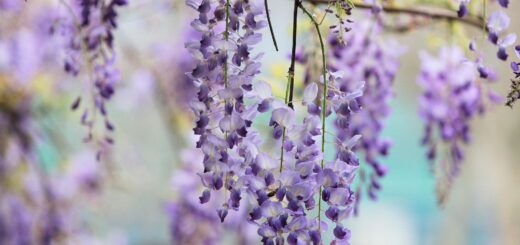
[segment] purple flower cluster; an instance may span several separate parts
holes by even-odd
[[[487,25],[486,28],[488,35],[488,40],[494,45],[498,46],[497,58],[506,62],[509,56],[507,50],[507,48],[515,43],[517,36],[515,33],[503,34],[503,33],[510,23],[510,18],[503,12],[499,10],[492,13],[491,14],[486,21]],[[460,0],[460,4],[458,12],[458,16],[461,18],[465,17],[469,12],[467,5],[469,4],[471,0]],[[509,0],[498,0],[499,5],[504,8],[508,8],[509,4]]]
[[[333,230],[335,238],[334,243],[339,244],[347,244],[350,237],[350,231],[342,225],[342,221],[348,218],[352,212],[357,201],[357,195],[351,187],[356,171],[359,166],[359,160],[354,151],[355,147],[362,136],[358,134],[350,134],[341,140],[336,141],[336,155],[334,161],[327,161],[325,165],[322,165],[322,171],[318,176],[319,182],[323,189],[321,193],[321,199],[328,204],[328,208],[325,212],[326,217],[336,224]],[[359,106],[358,102],[363,94],[365,83],[364,81],[359,82],[347,89],[340,89],[344,80],[343,71],[333,73],[329,72],[328,77],[327,106],[325,115],[329,115],[330,112],[334,112],[336,125],[345,130],[350,127],[348,122],[352,116],[359,112]],[[334,137],[339,138],[339,133],[336,133]],[[312,104],[308,105],[311,109]]]
[[[492,44],[498,47],[497,58],[503,61],[507,61],[509,57],[509,54],[507,50],[510,46],[514,45],[517,40],[517,34],[513,33],[504,33],[510,24],[510,20],[509,15],[499,10],[492,13],[488,18],[486,22],[486,29],[488,36],[488,41]],[[511,61],[511,68],[515,76],[511,81],[511,89],[507,96],[506,106],[511,107],[520,96],[519,92],[519,84],[518,79],[520,70],[518,61]],[[481,78],[486,79],[490,78],[494,80],[494,75],[492,71],[482,65],[482,59],[479,57],[476,62],[478,66],[478,70]],[[465,17],[468,13],[468,9],[466,5],[471,1],[469,0],[461,0],[459,11],[459,17]],[[508,8],[509,4],[509,0],[498,0],[499,5],[503,8]],[[514,47],[516,55],[520,58],[520,44]],[[477,51],[475,43],[473,41],[470,45],[470,51]]]
[[[80,72],[84,72],[88,78],[88,86],[92,88],[92,100],[95,108],[91,108],[90,113],[88,107],[84,107],[81,119],[82,124],[88,128],[88,134],[85,140],[90,142],[94,137],[93,132],[96,122],[96,115],[98,112],[103,116],[105,129],[107,133],[104,137],[99,143],[104,145],[113,143],[113,139],[108,134],[108,132],[115,130],[113,124],[109,121],[105,103],[113,96],[116,83],[120,80],[120,75],[118,69],[114,66],[116,55],[113,48],[113,31],[117,26],[117,15],[116,8],[127,4],[127,0],[110,0],[106,2],[97,0],[81,0],[79,1],[73,1],[66,7],[69,11],[63,19],[60,30],[65,39],[65,49],[66,57],[64,66],[64,70],[68,73],[74,76],[78,76]],[[81,107],[81,95],[72,103],[71,108],[75,110]]]
[[[458,0],[460,1],[459,5],[459,9],[457,11],[458,17],[461,18],[462,18],[468,15],[469,11],[468,6],[470,4],[471,0]],[[509,0],[498,0],[499,5],[504,8],[508,8],[509,4]]]
[[[504,61],[508,61],[509,55],[507,48],[514,45],[517,40],[517,34],[513,33],[504,33],[510,24],[510,20],[509,15],[499,10],[492,13],[487,20],[487,29],[489,42],[498,47],[497,58]],[[511,81],[511,89],[507,96],[506,106],[512,107],[516,100],[520,98],[519,87],[519,81],[518,81],[520,70],[518,62],[512,61],[510,64],[515,77]],[[486,79],[495,74],[490,74],[492,71],[482,65],[482,61],[479,57],[477,61],[480,77]],[[471,0],[462,0],[459,11],[459,17],[464,17],[468,12],[466,5]],[[509,4],[509,0],[498,0],[499,5],[504,8],[508,8]],[[520,45],[516,45],[514,50],[517,56],[520,58]],[[477,51],[473,41],[470,45],[470,50]]]
[[[204,171],[200,175],[206,188],[201,197],[201,203],[209,202],[211,190],[218,190],[229,191],[229,197],[218,211],[219,220],[224,221],[229,209],[238,210],[245,183],[240,179],[245,173],[247,167],[253,163],[258,152],[258,146],[254,144],[256,136],[250,128],[254,118],[261,106],[256,104],[246,105],[244,100],[248,93],[253,95],[253,86],[252,81],[260,69],[259,56],[251,53],[251,47],[261,40],[261,34],[256,31],[266,25],[265,21],[258,19],[262,13],[260,8],[247,1],[235,1],[232,5],[225,1],[213,2],[205,0],[201,1],[187,1],[187,5],[199,12],[199,17],[192,22],[192,27],[201,33],[200,41],[196,41],[185,43],[187,48],[196,60],[195,68],[188,75],[198,88],[197,100],[192,103],[192,108],[197,118],[197,124],[194,130],[195,134],[200,136],[196,146],[204,152]],[[252,100],[260,96],[252,96]]]
[[[247,204],[244,199],[239,210],[229,215],[223,225],[214,211],[220,206],[219,200],[225,199],[224,192],[212,191],[212,199],[201,206],[199,196],[200,192],[204,187],[196,174],[198,170],[197,166],[202,165],[203,156],[200,152],[193,150],[184,150],[181,154],[182,165],[181,169],[176,171],[172,177],[172,185],[174,192],[181,194],[166,206],[170,219],[170,232],[172,240],[180,244],[217,244],[223,241],[222,232],[232,232],[236,237],[237,244],[250,244],[255,242],[256,234],[256,227],[247,221]]]
[[[469,143],[471,138],[470,122],[476,115],[485,113],[485,96],[495,103],[498,99],[493,92],[487,92],[482,80],[478,80],[478,64],[467,60],[462,50],[456,47],[445,47],[441,49],[438,58],[427,53],[421,53],[421,72],[417,81],[423,89],[423,93],[420,99],[420,105],[419,109],[420,115],[426,124],[424,137],[422,142],[428,149],[428,156],[441,179],[440,186],[440,200],[442,202],[445,194],[443,188],[448,187],[459,172],[464,157],[463,146]],[[437,164],[438,154],[446,153]]]
[[[379,40],[381,29],[379,24],[369,21],[356,22],[352,27],[353,31],[346,33],[343,38],[345,44],[340,43],[334,34],[329,39],[329,64],[332,69],[343,72],[348,75],[341,79],[338,89],[342,91],[349,91],[357,87],[360,81],[365,81],[365,88],[361,97],[354,101],[350,106],[356,113],[348,114],[344,117],[338,117],[335,123],[339,143],[358,135],[362,135],[358,145],[354,147],[353,151],[364,155],[364,159],[370,168],[364,170],[370,171],[367,189],[370,198],[376,199],[376,192],[381,188],[380,179],[387,173],[387,166],[381,162],[380,158],[387,155],[391,144],[390,140],[381,136],[384,126],[384,121],[390,114],[390,100],[394,97],[393,86],[394,77],[399,67],[399,58],[404,48],[392,40]],[[361,187],[356,193],[361,196]],[[365,179],[361,178],[362,184]]]
[[[501,6],[504,8],[508,8],[509,4],[509,0],[498,0],[498,2],[500,5]]]
[[[346,33],[350,32],[352,28],[348,24],[354,21],[349,18],[352,13],[353,7],[350,1],[334,1],[333,5],[335,10],[329,9],[326,10],[327,13],[333,13],[337,20],[337,24],[330,26],[332,33],[336,35],[337,41],[342,44],[345,44],[345,40],[343,38]],[[374,1],[367,1],[367,3],[373,4],[373,11],[377,11],[380,6],[378,3],[374,3]]]
[[[335,226],[332,231],[334,235],[334,241],[338,243],[347,243],[351,232],[341,224],[351,213],[355,199],[355,193],[350,189],[359,162],[352,150],[359,136],[354,137],[346,142],[337,143],[339,151],[335,159],[331,161],[326,161],[323,154],[322,127],[321,109],[317,97],[319,89],[317,83],[310,83],[303,92],[303,102],[307,109],[307,114],[303,119],[302,124],[297,122],[295,111],[280,101],[275,100],[272,104],[272,113],[270,125],[273,129],[273,137],[279,141],[282,153],[280,157],[279,168],[256,171],[256,163],[252,169],[254,176],[250,176],[258,181],[264,180],[266,187],[255,192],[258,206],[251,211],[251,219],[260,225],[259,233],[266,244],[282,243],[285,239],[290,244],[306,243],[311,244],[321,244],[321,233],[327,230],[326,221],[321,219],[321,202],[326,203],[328,207],[324,214]],[[352,92],[344,92],[336,89],[342,75],[333,72],[328,76],[327,105],[325,115],[329,115],[333,113],[339,117],[348,117],[352,110],[350,106],[361,94],[362,84]],[[261,165],[271,166],[277,162],[272,160]],[[311,213],[317,209],[319,217],[310,217]],[[315,199],[316,195],[319,199],[317,204]]]
[[[34,104],[33,81],[38,73],[52,74],[52,67],[59,64],[55,50],[56,44],[51,34],[55,30],[52,23],[57,13],[53,7],[35,5],[34,9],[14,8],[8,0],[0,3],[1,20],[7,24],[1,26],[0,49],[0,210],[0,244],[46,244],[71,243],[77,237],[86,235],[77,216],[73,201],[82,191],[71,186],[83,184],[81,180],[70,174],[46,169],[43,162],[39,161],[36,145],[41,145],[44,132],[35,119]],[[14,15],[26,16],[12,29],[11,21]]]
[[[347,118],[354,109],[355,100],[361,95],[362,84],[350,91],[339,91],[340,74],[329,74],[327,80],[329,87],[326,92],[326,108],[320,108],[319,86],[325,86],[325,81],[309,84],[304,91],[303,100],[307,110],[302,122],[298,122],[296,112],[284,102],[273,97],[270,84],[254,80],[260,66],[259,56],[252,56],[252,46],[260,41],[261,36],[257,31],[265,25],[262,10],[251,1],[233,0],[228,6],[226,1],[211,2],[203,0],[186,2],[200,14],[192,23],[192,27],[201,32],[200,41],[187,42],[186,46],[197,62],[194,69],[188,74],[198,88],[197,99],[191,106],[198,120],[194,131],[199,137],[197,145],[203,152],[204,171],[199,175],[205,188],[198,200],[203,204],[215,201],[215,192],[220,191],[226,198],[216,214],[223,223],[231,210],[240,210],[243,200],[248,200],[249,221],[256,224],[264,244],[281,244],[286,241],[290,244],[321,244],[321,231],[326,230],[326,223],[321,218],[322,200],[328,207],[324,215],[335,224],[333,231],[336,242],[343,243],[348,241],[351,232],[341,224],[352,212],[355,196],[350,186],[359,162],[352,149],[359,136],[340,143],[339,151],[334,161],[325,161],[323,153],[324,147],[321,115],[327,116],[334,113],[340,117]],[[269,125],[272,129],[272,136],[281,154],[262,152],[261,146],[263,141],[251,126],[257,114],[271,112],[271,119]],[[318,217],[310,215],[317,210]]]
[[[494,45],[498,47],[497,57],[501,60],[506,61],[509,56],[507,50],[508,47],[512,45],[516,42],[517,36],[515,33],[503,34],[503,33],[510,24],[510,19],[504,12],[500,11],[495,11],[489,16],[488,23],[487,27],[489,31],[488,36],[488,40]]]

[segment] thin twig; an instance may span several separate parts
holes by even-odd
[[[276,39],[273,28],[270,16],[268,5],[268,0],[265,0],[264,3],[266,15],[267,18],[270,31],[274,46],[275,46],[275,50],[278,51],[278,47]]]
[[[294,81],[296,53],[297,37],[297,25],[298,11],[298,7],[301,3],[300,0],[294,0],[293,19],[292,41],[292,45],[291,64],[288,72],[289,74],[289,79],[290,83],[289,90],[288,106],[294,109],[293,102],[292,104],[294,93]]]
[[[296,56],[297,34],[297,25],[298,7],[301,2],[298,0],[294,0],[293,19],[292,42],[292,47],[291,64],[288,73],[288,81],[286,89],[285,102],[290,108],[294,109],[293,103],[294,87],[294,82],[295,64]],[[281,154],[280,165],[280,173],[283,169],[284,151],[284,146],[286,133],[286,129],[284,126],[282,136]]]

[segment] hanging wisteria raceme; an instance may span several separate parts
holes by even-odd
[[[330,32],[335,36],[337,44],[345,45],[344,35],[352,30],[351,26],[354,20],[349,19],[352,13],[352,6],[346,1],[335,1],[330,3],[329,8],[325,9],[325,17],[329,14],[334,15],[334,24],[330,26]],[[304,75],[304,84],[307,85],[315,79],[318,79],[322,74],[320,61],[321,59],[320,49],[319,45],[309,45],[309,43],[315,44],[317,42],[313,40],[314,41],[305,41],[306,45],[300,46],[295,57],[297,62],[305,66]],[[314,40],[313,32],[314,28],[312,26],[310,31],[311,33],[310,38]]]
[[[252,46],[260,41],[261,35],[255,31],[266,25],[264,21],[259,20],[260,11],[249,2],[237,1],[232,4],[224,1],[212,2],[204,0],[199,2],[195,1],[187,1],[188,5],[199,12],[199,17],[192,22],[192,27],[201,33],[201,41],[186,42],[186,46],[195,59],[196,63],[195,69],[187,74],[198,87],[197,101],[193,102],[192,109],[197,117],[197,125],[194,129],[194,133],[200,136],[196,146],[204,152],[204,171],[200,175],[204,184],[208,188],[203,195],[207,195],[211,190],[229,191],[229,199],[224,201],[222,207],[218,209],[218,215],[223,222],[229,209],[238,209],[242,191],[238,182],[246,167],[254,161],[258,150],[254,143],[254,132],[248,132],[257,110],[257,105],[245,106],[244,101],[245,94],[252,91],[253,87],[252,81],[260,66],[259,57],[250,53]],[[202,199],[209,202],[209,197]],[[239,36],[239,31],[245,32]]]
[[[181,151],[181,169],[175,171],[172,177],[172,188],[174,193],[183,193],[167,204],[166,210],[170,218],[170,233],[172,242],[184,244],[220,244],[227,238],[221,235],[225,232],[233,235],[235,244],[249,244],[254,243],[258,240],[257,227],[248,221],[248,212],[249,208],[246,199],[242,199],[238,211],[229,213],[223,223],[214,211],[222,207],[222,202],[226,197],[226,193],[221,191],[204,190],[205,188],[197,174],[203,167],[203,154],[195,149]],[[162,62],[157,72],[158,78],[164,82],[160,88],[165,95],[170,105],[175,107],[174,113],[181,109],[189,108],[189,103],[197,93],[195,84],[186,73],[190,73],[195,61],[192,56],[184,50],[180,51],[171,47],[171,43],[159,46],[156,51]],[[185,30],[184,42],[200,39],[200,34],[190,27]],[[175,69],[175,72],[164,74],[162,69]],[[170,84],[180,77],[184,78],[172,84]]]
[[[379,160],[388,154],[391,144],[390,140],[381,136],[386,118],[390,115],[390,100],[394,97],[393,86],[394,77],[399,67],[398,59],[403,52],[403,47],[397,44],[395,40],[380,41],[381,27],[377,20],[357,22],[351,27],[354,31],[346,33],[342,38],[344,44],[338,41],[336,34],[329,36],[329,44],[331,48],[329,52],[329,65],[335,70],[343,72],[348,75],[344,76],[338,88],[341,91],[348,91],[358,86],[359,81],[366,81],[365,89],[362,96],[348,106],[357,113],[336,120],[335,125],[338,132],[338,141],[342,142],[358,134],[363,135],[359,143],[353,150],[364,155],[364,159],[370,169],[363,169],[361,177],[361,185],[365,180],[367,184],[367,191],[370,198],[376,199],[376,193],[381,187],[380,179],[387,173],[387,166]],[[361,187],[356,193],[361,196]]]
[[[487,88],[484,79],[480,78],[476,68],[478,64],[467,60],[462,50],[457,47],[444,47],[440,51],[438,56],[433,56],[425,52],[421,53],[421,73],[418,78],[417,82],[423,89],[423,93],[420,99],[420,105],[419,109],[420,115],[426,124],[423,143],[428,149],[427,155],[432,163],[432,167],[440,180],[438,184],[439,192],[439,201],[442,203],[446,197],[446,193],[454,178],[459,174],[464,155],[463,147],[471,142],[471,134],[470,123],[477,115],[485,113],[487,102],[499,102],[500,98]]]
[[[270,124],[273,128],[273,137],[280,141],[282,154],[278,163],[279,168],[261,170],[261,166],[271,166],[278,161],[271,159],[260,159],[251,168],[251,178],[257,182],[265,181],[265,188],[256,190],[255,197],[259,207],[252,208],[251,215],[251,220],[255,221],[260,227],[258,232],[265,244],[283,243],[284,239],[290,244],[306,243],[311,244],[321,244],[321,234],[327,230],[326,216],[335,225],[332,231],[336,243],[346,243],[350,237],[350,231],[343,226],[342,222],[352,213],[355,196],[350,187],[359,163],[357,158],[352,150],[359,136],[354,137],[346,142],[338,143],[340,151],[334,160],[326,162],[321,147],[323,146],[321,126],[322,122],[320,105],[316,104],[318,89],[317,83],[310,83],[304,91],[303,102],[307,107],[308,115],[304,118],[302,123],[297,123],[295,112],[288,106],[280,101],[274,101],[272,115]],[[345,107],[361,95],[362,85],[352,92],[344,92],[331,89],[337,85],[339,74],[328,74],[327,83],[332,88],[327,90],[327,109],[324,115],[329,115],[334,112],[340,116],[340,107],[347,113]],[[325,217],[321,220],[322,202],[327,203],[328,208],[323,210]],[[318,217],[311,215],[317,211]],[[320,200],[316,204],[316,196]]]
[[[116,55],[114,48],[114,39],[113,32],[117,25],[117,14],[116,9],[127,4],[127,0],[83,0],[77,1],[62,1],[66,9],[64,15],[57,21],[60,25],[59,34],[63,35],[64,41],[65,57],[64,70],[75,77],[82,73],[86,78],[88,91],[85,95],[77,97],[71,105],[72,110],[82,109],[81,123],[88,128],[88,133],[84,140],[88,142],[94,141],[98,148],[97,158],[100,158],[104,147],[114,142],[109,133],[114,130],[114,126],[110,121],[107,114],[106,103],[113,96],[116,84],[120,79],[119,70],[115,67]],[[96,135],[95,128],[98,121],[98,112],[103,117],[104,136]],[[92,106],[87,105],[91,100]],[[82,99],[87,102],[82,103]],[[83,99],[86,97],[91,99]]]
[[[296,112],[288,105],[289,100],[282,101],[272,96],[270,84],[262,81],[253,81],[259,67],[258,58],[250,57],[251,46],[261,39],[255,31],[264,26],[263,15],[253,2],[234,1],[228,5],[224,2],[188,1],[188,5],[199,12],[199,18],[192,22],[192,26],[203,33],[200,41],[187,43],[188,48],[197,60],[196,68],[189,74],[198,86],[198,101],[194,102],[192,107],[198,119],[194,134],[201,135],[197,144],[204,154],[204,172],[199,174],[206,189],[201,193],[200,200],[203,204],[211,201],[215,191],[225,192],[224,196],[229,196],[217,210],[218,216],[223,223],[230,210],[238,210],[242,199],[252,199],[249,213],[251,222],[258,224],[258,232],[264,244],[280,244],[286,241],[290,244],[304,243],[321,244],[321,231],[326,231],[326,223],[321,218],[321,202],[327,203],[329,207],[324,213],[335,225],[333,231],[336,242],[347,242],[351,233],[340,223],[350,215],[355,196],[350,188],[359,161],[351,150],[359,136],[342,143],[341,150],[334,161],[325,161],[323,153],[325,143],[322,130],[325,118],[332,113],[348,113],[348,104],[361,95],[362,83],[353,91],[332,90],[337,86],[339,74],[329,74],[322,82],[327,100],[317,99],[318,83],[310,83],[302,96],[308,112],[301,123],[297,122]],[[250,126],[256,114],[271,111],[272,136],[279,146],[280,153],[264,153],[259,147],[263,141]],[[233,58],[227,63],[226,54]],[[243,30],[244,34],[238,35],[239,30]],[[244,104],[244,97],[250,102]],[[317,217],[311,214],[317,210]],[[318,206],[315,198],[319,198]],[[243,69],[236,68],[245,65]]]
[[[334,10],[326,10],[330,13],[334,13],[339,22],[331,26],[331,34],[329,38],[330,49],[328,53],[328,65],[334,70],[343,72],[348,75],[343,77],[343,83],[337,88],[341,91],[348,91],[358,86],[359,81],[366,80],[367,84],[363,95],[350,106],[357,113],[338,118],[335,123],[338,134],[337,141],[342,142],[358,134],[364,135],[354,150],[365,155],[365,161],[371,169],[362,169],[360,179],[361,185],[356,192],[358,203],[362,194],[361,187],[367,181],[367,191],[370,198],[376,199],[376,193],[381,187],[380,178],[384,176],[387,170],[387,166],[380,162],[380,157],[387,155],[391,143],[389,139],[385,139],[380,136],[384,126],[384,119],[390,115],[390,100],[393,96],[392,85],[395,74],[399,66],[398,59],[404,49],[394,41],[390,40],[384,43],[377,40],[382,28],[378,15],[381,6],[375,4],[369,13],[374,18],[374,22],[366,21],[352,24],[353,20],[347,19],[353,9],[347,3],[338,1],[334,5]],[[306,64],[306,83],[310,75],[313,70],[309,61],[309,54],[305,53],[298,57],[300,62]],[[355,33],[350,31],[355,29]]]
[[[489,89],[485,83],[497,80],[496,72],[484,63],[484,54],[477,47],[476,41],[469,42],[469,49],[476,58],[471,62],[458,47],[442,47],[438,58],[425,53],[421,53],[422,66],[418,81],[424,90],[420,102],[420,115],[426,123],[424,136],[422,142],[428,149],[427,155],[432,164],[432,168],[438,179],[437,187],[438,201],[442,204],[446,199],[453,180],[459,173],[464,158],[463,147],[471,142],[470,122],[476,115],[485,113],[487,103],[502,103],[502,97]],[[499,60],[507,61],[509,57],[508,48],[516,42],[518,36],[514,33],[505,33],[510,24],[510,19],[505,12],[498,10],[487,16],[487,1],[481,1],[483,16],[482,28],[487,34],[487,38],[490,43],[498,47],[496,56]],[[460,0],[460,5],[458,11],[458,18],[466,18],[470,13],[468,6],[472,0]],[[508,95],[506,105],[512,106],[517,96],[517,84],[514,78],[511,85],[511,91]],[[508,8],[509,0],[498,0],[499,5],[503,8]],[[518,64],[513,60],[511,67],[517,79]]]
[[[223,232],[230,233],[234,236],[235,244],[250,244],[257,241],[256,227],[252,224],[248,222],[248,205],[245,199],[241,201],[241,205],[238,211],[230,213],[223,224],[215,213],[215,210],[221,206],[221,201],[225,199],[224,192],[212,191],[210,195],[208,191],[200,197],[200,193],[204,188],[197,173],[202,165],[203,155],[199,152],[195,150],[184,150],[181,154],[181,162],[183,165],[180,170],[176,170],[172,178],[172,187],[175,193],[179,194],[172,202],[168,203],[166,208],[170,218],[170,232],[173,243],[182,244],[218,244],[224,241]],[[212,196],[211,200],[203,205],[199,203],[210,197],[208,195]]]
[[[20,2],[0,1],[1,23],[5,23],[10,19],[17,19],[16,25],[0,25],[0,68],[0,244],[69,244],[79,240],[90,239],[90,234],[84,229],[82,220],[78,217],[78,208],[74,202],[86,192],[98,189],[97,170],[85,171],[86,161],[79,164],[72,160],[72,170],[67,172],[50,170],[42,158],[42,154],[37,147],[47,142],[48,130],[40,124],[40,114],[48,105],[40,105],[42,98],[31,89],[37,86],[38,77],[42,74],[51,75],[56,71],[55,67],[61,67],[61,61],[56,51],[59,46],[53,34],[57,30],[54,22],[59,13],[54,5],[30,5],[34,8],[23,8]],[[91,159],[87,163],[95,162],[94,155],[90,155]],[[56,84],[46,84],[46,88],[52,88]]]

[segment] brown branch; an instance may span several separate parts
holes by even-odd
[[[427,18],[434,19],[451,21],[456,22],[460,22],[464,24],[478,28],[482,28],[485,24],[484,23],[484,19],[481,17],[467,16],[463,18],[459,18],[455,12],[444,9],[428,9],[413,7],[400,7],[394,6],[382,5],[381,7],[383,12],[391,14],[404,14],[417,16],[421,16]],[[362,9],[370,9],[375,8],[373,4],[360,3],[356,2],[355,4],[355,8]],[[306,0],[313,4],[328,4],[336,0]]]
[[[293,109],[294,109],[293,100],[294,93],[295,65],[296,56],[297,36],[297,29],[298,11],[298,7],[300,3],[301,0],[294,0],[293,18],[292,39],[292,45],[291,64],[288,73],[290,85],[289,87],[289,91],[288,106]]]

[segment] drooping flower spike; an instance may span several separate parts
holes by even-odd
[[[403,52],[403,48],[394,41],[390,40],[383,41],[378,39],[382,28],[378,22],[362,21],[352,25],[353,31],[344,35],[345,45],[339,43],[334,35],[329,38],[330,52],[330,66],[346,75],[342,79],[338,89],[342,91],[348,91],[358,86],[358,81],[366,81],[363,94],[359,99],[355,100],[349,105],[350,109],[357,113],[348,114],[336,121],[335,125],[338,132],[338,141],[344,141],[359,134],[363,136],[353,151],[364,155],[364,162],[370,167],[365,169],[368,179],[363,181],[367,181],[367,193],[370,198],[375,199],[377,191],[381,189],[380,179],[386,174],[388,167],[379,160],[388,154],[391,143],[389,139],[385,139],[381,135],[384,128],[384,121],[390,114],[390,100],[394,97],[393,86],[393,81],[399,65],[398,59]],[[356,194],[361,195],[361,188]]]
[[[420,98],[419,113],[425,123],[425,134],[422,142],[428,149],[427,155],[432,164],[432,168],[438,178],[439,203],[444,202],[448,191],[455,177],[459,174],[464,158],[464,152],[463,147],[471,142],[471,131],[470,122],[478,115],[484,114],[487,101],[498,102],[497,96],[484,85],[475,67],[479,65],[467,60],[459,47],[444,47],[440,51],[438,56],[433,56],[425,52],[421,53],[421,73],[416,80],[423,89],[423,93]]]
[[[250,94],[255,97],[253,93],[253,78],[259,71],[260,64],[258,60],[261,56],[251,53],[251,47],[260,41],[261,36],[257,31],[267,23],[257,17],[262,13],[260,9],[246,1],[237,1],[232,4],[225,1],[211,2],[212,1],[187,1],[187,5],[199,12],[199,17],[192,22],[192,26],[201,33],[201,41],[189,41],[186,46],[195,59],[196,63],[195,68],[187,74],[198,88],[197,100],[192,103],[192,109],[197,118],[197,124],[193,132],[200,137],[196,145],[204,152],[204,171],[200,175],[205,187],[211,190],[230,191],[229,199],[224,202],[222,208],[218,211],[221,221],[225,219],[229,209],[238,209],[238,202],[241,197],[242,189],[236,182],[244,172],[247,164],[253,161],[257,151],[256,146],[247,141],[253,137],[249,129],[255,116],[258,112],[257,105],[245,105],[244,100]],[[240,31],[246,32],[239,35]]]
[[[88,142],[94,141],[98,148],[97,157],[99,160],[106,147],[114,142],[111,132],[115,129],[108,116],[106,104],[114,95],[116,85],[121,78],[119,70],[115,65],[117,55],[114,50],[114,30],[117,26],[117,8],[128,4],[126,0],[110,0],[106,1],[90,0],[82,0],[78,1],[62,1],[66,8],[64,15],[57,21],[60,25],[59,33],[64,39],[65,58],[64,69],[68,74],[75,76],[82,74],[87,81],[88,92],[82,96],[78,96],[72,103],[71,110],[82,110],[81,123],[89,130],[84,140]],[[100,114],[103,120],[101,124],[104,129],[104,135],[98,136],[94,129],[99,122],[98,115]]]
[[[304,243],[321,244],[321,231],[326,231],[326,225],[320,217],[322,201],[334,207],[331,212],[339,212],[329,218],[335,223],[336,241],[347,241],[350,233],[341,223],[351,212],[356,197],[349,188],[359,161],[351,150],[354,144],[345,142],[335,161],[325,161],[323,154],[324,141],[322,123],[331,113],[339,114],[342,109],[362,94],[362,85],[354,91],[337,91],[340,74],[329,74],[319,83],[310,83],[303,93],[304,105],[308,108],[302,121],[298,121],[296,113],[288,103],[273,97],[269,83],[254,79],[259,67],[259,56],[253,54],[252,46],[260,41],[260,35],[256,31],[265,25],[262,12],[251,2],[237,0],[228,2],[188,1],[188,5],[198,12],[199,16],[191,25],[201,33],[201,40],[188,42],[186,46],[196,60],[195,68],[187,74],[198,88],[197,98],[191,105],[197,121],[194,131],[199,137],[197,144],[204,154],[204,169],[199,175],[205,188],[198,197],[201,203],[212,202],[215,191],[223,192],[226,198],[214,215],[223,223],[230,214],[240,209],[242,200],[250,200],[250,221],[258,225],[258,233],[265,244],[281,243],[286,240],[289,244]],[[261,146],[264,141],[251,125],[259,113],[270,113],[271,138],[279,145],[280,154],[263,152]],[[317,98],[318,86],[325,87],[326,98]],[[316,217],[309,214],[317,208],[320,215]],[[237,35],[241,29],[246,34]],[[320,198],[318,206],[314,198]]]

